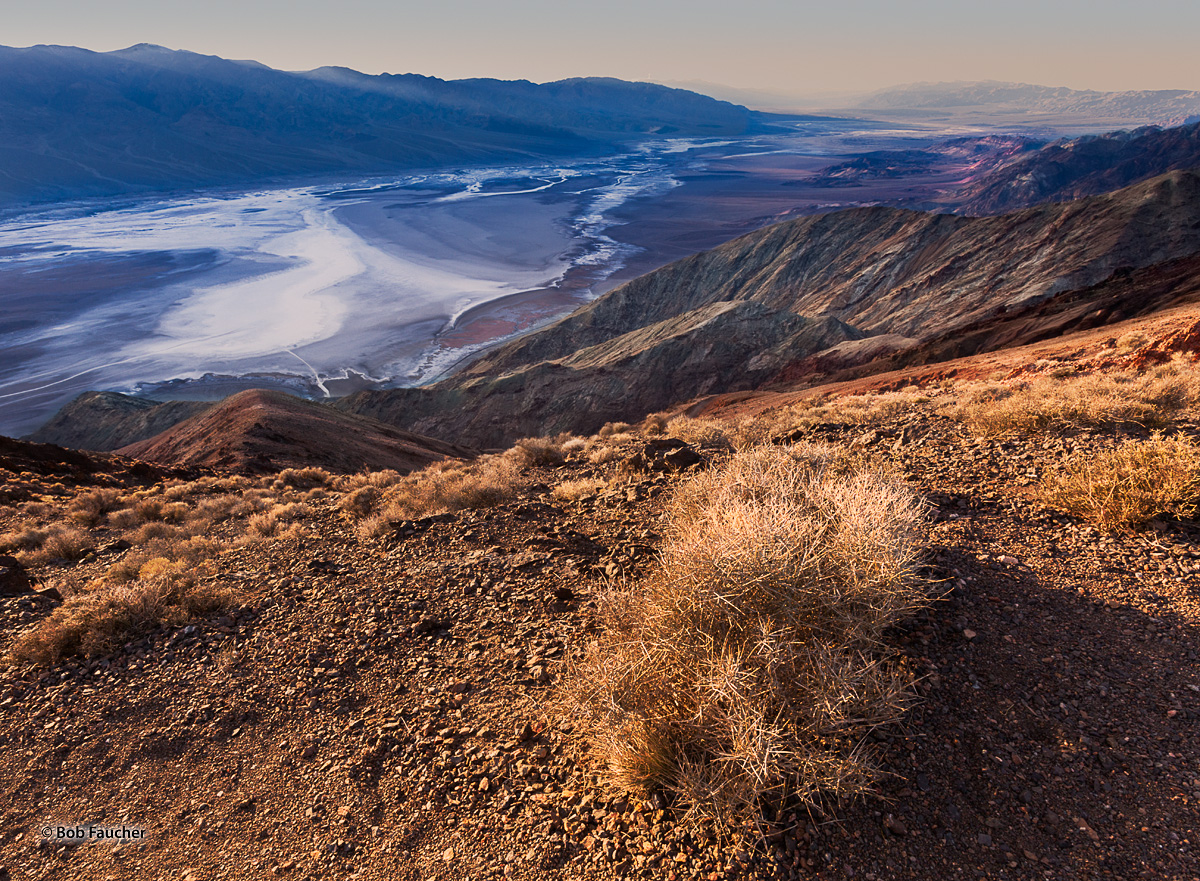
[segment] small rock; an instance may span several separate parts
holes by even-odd
[[[448,848],[442,853],[442,857],[445,862],[450,862],[454,860],[455,856],[455,852],[453,848]]]
[[[34,592],[31,580],[23,565],[14,557],[7,555],[0,555],[0,596],[10,597],[24,595]]]
[[[977,842],[982,846],[990,846],[992,843],[992,838],[990,834],[984,833],[980,833],[977,837]]]
[[[969,640],[972,640],[976,638],[977,634],[974,630],[968,628],[963,630],[962,633],[965,638]]]
[[[886,829],[896,835],[907,835],[907,830],[906,825],[899,819],[890,814],[883,821]]]

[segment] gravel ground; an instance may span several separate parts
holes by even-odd
[[[921,678],[919,704],[899,725],[875,733],[888,771],[876,795],[807,812],[786,805],[756,830],[687,830],[677,826],[662,796],[632,797],[605,789],[577,731],[551,711],[565,658],[596,629],[593,594],[606,577],[635,578],[653,564],[663,500],[682,473],[639,473],[612,490],[571,503],[553,500],[552,485],[598,472],[583,458],[538,473],[524,497],[499,507],[408,522],[385,540],[364,540],[330,500],[312,500],[302,536],[246,545],[221,555],[219,580],[244,590],[247,600],[234,614],[152,634],[103,659],[0,671],[0,879],[200,879],[276,877],[302,879],[562,878],[1200,879],[1200,639],[1200,529],[1190,522],[1160,523],[1145,532],[1107,537],[1034,501],[1038,476],[1071,449],[1097,450],[1117,440],[1104,432],[983,441],[926,408],[881,430],[839,425],[814,426],[808,437],[853,444],[901,469],[931,505],[926,572],[939,599],[894,637]],[[66,846],[42,842],[44,824],[143,826],[143,841]],[[0,643],[50,611],[49,599],[0,598]],[[77,564],[103,568],[121,551]],[[0,528],[13,528],[16,509],[6,509]]]

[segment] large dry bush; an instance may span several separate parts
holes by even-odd
[[[147,577],[125,586],[113,586],[71,597],[46,618],[19,636],[11,649],[16,660],[50,663],[69,655],[93,656],[105,653],[130,640],[164,625],[177,625],[224,609],[232,603],[235,595],[226,588],[199,582],[191,575],[181,572],[178,567],[163,566],[149,568]]]
[[[1063,510],[1081,517],[1108,531],[1141,525],[1158,516],[1190,517],[1195,515],[1200,499],[1200,446],[1183,437],[1166,438],[1156,435],[1148,439],[1128,441],[1101,453],[1077,453],[1065,461],[1059,469],[1046,477],[1042,492],[1047,502]]]
[[[698,476],[682,488],[668,511],[670,526],[657,573],[632,589],[613,589],[602,605],[604,633],[573,672],[567,692],[572,710],[587,720],[595,743],[615,782],[631,790],[662,786],[674,791],[694,817],[712,815],[727,821],[753,814],[764,795],[786,791],[808,800],[821,791],[858,792],[869,786],[875,771],[863,737],[870,728],[895,718],[907,704],[911,677],[886,649],[884,631],[927,601],[924,587],[914,575],[923,515],[922,503],[897,478],[856,464],[829,449],[807,445],[784,448],[760,447],[735,454],[724,467]]]
[[[987,434],[1103,426],[1139,426],[1153,428],[1169,426],[1183,413],[1192,411],[1200,402],[1200,372],[1195,363],[1183,358],[1177,359],[1147,371],[1112,371],[1104,373],[1075,375],[1045,375],[1026,381],[968,386],[951,413],[978,433]]]

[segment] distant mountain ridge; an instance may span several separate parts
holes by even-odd
[[[611,79],[574,79],[541,85],[522,81],[476,80],[447,81],[411,74],[370,76],[340,67],[298,73],[275,70],[257,62],[235,61],[143,44],[107,54],[62,46],[0,47],[0,202],[43,201],[176,188],[235,184],[267,178],[343,172],[368,173],[463,163],[493,163],[605,152],[631,140],[652,135],[727,136],[754,130],[762,118],[744,108],[678,89]]]
[[[1155,127],[1061,140],[1019,157],[972,184],[961,193],[965,200],[957,209],[965,214],[997,214],[1051,201],[1061,202],[1112,191],[1173,170],[1200,168],[1200,127],[1199,123],[1166,129]]]
[[[1075,116],[1096,121],[1112,120],[1127,124],[1179,125],[1200,114],[1200,91],[1178,90],[1141,90],[1108,92],[995,81],[967,82],[912,83],[880,90],[861,99],[853,106],[862,110],[939,112],[952,116],[969,113],[1025,116],[1029,122],[1036,122],[1038,116],[1053,117]]]

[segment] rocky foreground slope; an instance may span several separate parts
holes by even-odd
[[[775,440],[841,444],[901,474],[930,504],[922,571],[938,601],[889,637],[920,678],[918,703],[904,719],[873,734],[886,772],[876,796],[823,802],[810,813],[788,802],[769,807],[761,826],[747,830],[680,825],[665,795],[612,791],[576,723],[558,710],[558,689],[572,653],[597,637],[596,602],[613,583],[634,583],[655,564],[665,502],[696,467],[717,467],[738,424],[682,420],[665,426],[688,445],[616,426],[595,438],[557,447],[564,459],[525,457],[507,496],[481,507],[361,529],[372,482],[295,469],[264,479],[164,472],[148,466],[11,443],[0,450],[6,485],[0,527],[11,532],[74,521],[85,535],[65,560],[21,551],[39,588],[57,584],[66,594],[136,558],[149,579],[165,565],[146,558],[145,543],[166,540],[156,516],[183,531],[193,513],[206,512],[207,563],[194,567],[204,583],[235,598],[225,611],[161,625],[91,656],[11,664],[0,675],[0,739],[10,760],[0,765],[0,874],[10,878],[796,878],[1193,879],[1200,824],[1200,531],[1193,520],[1167,517],[1140,529],[1107,534],[1043,501],[1039,489],[1073,453],[1090,460],[1146,431],[1109,422],[996,435],[957,409],[970,390],[932,387],[790,408],[762,401]],[[1197,346],[1193,309],[1190,335],[1151,322],[1066,341],[1006,370],[1052,383],[1108,365],[1156,363]],[[58,607],[55,598],[16,590],[0,601],[0,644],[7,651]],[[41,843],[43,825],[83,822],[144,827],[143,843],[62,846]],[[98,510],[97,488],[131,496],[140,524]],[[1200,441],[1200,428],[1186,411],[1167,417],[1172,436]]]

